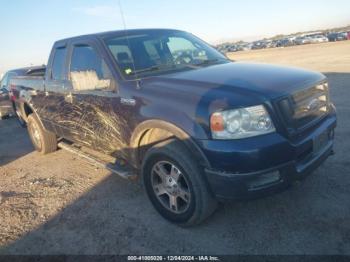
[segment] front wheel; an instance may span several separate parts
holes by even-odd
[[[207,184],[203,176],[200,168],[193,157],[181,142],[175,139],[171,139],[160,143],[152,147],[147,153],[143,162],[143,181],[148,196],[156,210],[165,218],[174,223],[184,226],[192,226],[200,223],[212,214],[216,208],[217,203],[209,191]]]

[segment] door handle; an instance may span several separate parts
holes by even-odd
[[[73,103],[74,101],[74,97],[72,93],[67,93],[69,94],[65,95],[65,101],[69,103]]]

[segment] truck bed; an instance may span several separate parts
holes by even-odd
[[[17,90],[15,91],[26,90],[33,90],[44,91],[44,77],[42,76],[20,76],[18,77],[13,77],[15,78],[11,79],[10,84],[11,88]]]

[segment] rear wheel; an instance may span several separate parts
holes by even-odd
[[[171,138],[170,140],[160,143],[152,147],[147,153],[143,162],[143,180],[147,194],[153,205],[156,209],[163,217],[172,222],[184,226],[192,226],[200,223],[212,214],[216,207],[216,201],[211,194],[208,189],[207,183],[202,175],[201,169],[197,164],[193,157],[181,142]]]
[[[45,154],[56,151],[57,149],[57,139],[55,134],[51,132],[44,130],[44,129],[39,120],[35,114],[32,114],[28,116],[28,120],[27,125],[29,134],[32,142],[34,146],[37,151],[43,154]]]

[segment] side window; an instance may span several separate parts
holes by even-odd
[[[57,48],[55,51],[52,67],[52,79],[55,80],[63,80],[64,78],[64,67],[66,55],[66,49],[65,47],[63,48]]]
[[[108,90],[113,89],[113,85],[112,76],[110,71],[106,63],[92,47],[87,45],[80,45],[74,47],[71,60],[70,69],[70,77],[74,90]]]

